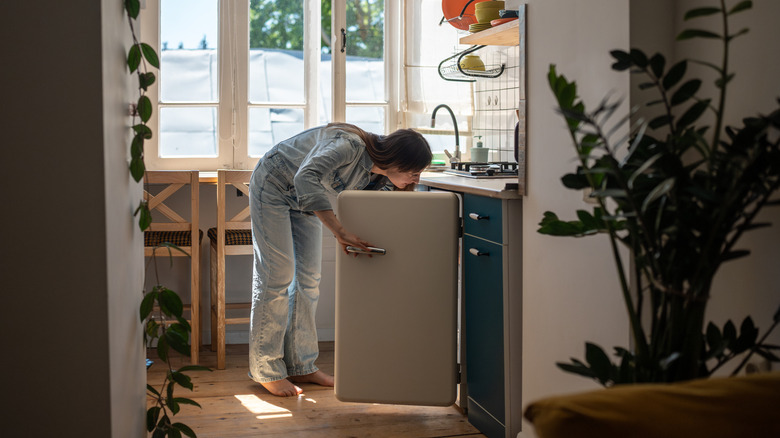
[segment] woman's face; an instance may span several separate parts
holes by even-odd
[[[387,178],[393,183],[393,185],[399,188],[404,188],[411,184],[415,184],[419,183],[421,171],[400,171],[395,167],[391,167],[385,170]]]

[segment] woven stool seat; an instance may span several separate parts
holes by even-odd
[[[252,234],[251,230],[235,229],[225,229],[225,245],[252,245]],[[217,238],[217,228],[209,228],[207,232],[208,237],[212,242],[216,242]]]
[[[187,246],[191,246],[192,240],[190,231],[146,231],[144,234],[144,246],[149,247],[153,247],[158,246],[164,243],[167,243],[182,247]],[[203,231],[199,229],[199,237],[202,242]]]

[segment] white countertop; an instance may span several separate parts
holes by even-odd
[[[518,191],[518,182],[517,178],[472,178],[447,174],[443,172],[423,172],[420,179],[420,184],[433,188],[458,192],[468,193],[488,197],[506,199],[518,199],[523,198]]]

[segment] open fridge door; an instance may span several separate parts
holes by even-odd
[[[439,192],[397,192],[345,191],[340,194],[337,203],[338,216],[344,228],[386,252],[374,256],[338,254],[336,261],[335,395],[341,401],[447,406],[455,403],[457,374],[457,317],[459,202],[456,194]]]

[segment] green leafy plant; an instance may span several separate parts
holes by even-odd
[[[178,294],[158,283],[156,249],[150,261],[154,265],[157,284],[151,291],[145,292],[140,308],[140,318],[144,326],[144,344],[152,347],[155,343],[158,357],[167,367],[166,376],[159,389],[147,384],[147,393],[151,405],[147,410],[146,425],[153,438],[171,437],[180,438],[183,434],[192,438],[197,436],[189,426],[179,422],[172,422],[171,417],[179,412],[181,405],[201,406],[193,400],[175,396],[174,391],[176,385],[192,390],[194,385],[184,371],[211,370],[202,366],[185,366],[175,369],[171,366],[169,354],[171,349],[190,357],[189,339],[192,328],[183,316],[184,306]],[[159,59],[154,48],[138,40],[134,25],[140,11],[140,0],[122,0],[132,35],[133,43],[128,52],[127,65],[131,74],[137,74],[139,97],[135,106],[131,152],[130,172],[135,181],[139,182],[143,179],[145,171],[144,156],[144,141],[152,138],[152,131],[147,124],[152,114],[152,104],[146,93],[156,79],[154,73],[150,72],[147,65],[159,69]],[[138,216],[139,227],[143,232],[150,226],[152,219],[147,200],[142,199],[134,214]],[[183,250],[172,244],[166,243],[162,245],[170,250]],[[141,121],[134,123],[137,116]]]
[[[586,342],[585,361],[572,358],[570,363],[558,363],[560,369],[592,378],[604,385],[643,382],[671,382],[708,376],[736,357],[744,357],[732,374],[737,374],[754,353],[774,362],[780,360],[775,353],[780,347],[766,343],[767,336],[780,322],[780,308],[774,315],[772,324],[761,337],[749,315],[738,328],[730,319],[721,329],[711,322],[705,325],[705,311],[715,273],[724,262],[747,256],[749,251],[735,247],[744,232],[771,225],[754,221],[761,208],[780,203],[770,199],[780,185],[780,106],[769,115],[744,118],[742,127],[723,127],[726,89],[735,74],[728,70],[729,43],[749,30],[729,31],[728,18],[752,7],[752,1],[742,1],[730,8],[721,0],[719,6],[697,8],[686,12],[685,20],[719,14],[722,19],[722,34],[700,29],[684,30],[676,39],[705,38],[721,42],[724,50],[721,65],[691,60],[717,72],[715,100],[698,95],[702,80],[686,78],[688,60],[668,66],[662,54],[647,55],[638,49],[612,51],[613,69],[643,76],[639,89],[655,90],[655,97],[645,105],[663,107],[662,113],[648,121],[632,120],[635,112],[616,122],[610,120],[621,103],[607,97],[591,112],[577,96],[577,84],[558,74],[551,64],[548,79],[560,111],[566,121],[579,160],[576,172],[563,176],[562,183],[569,189],[590,191],[595,204],[593,211],[577,210],[577,220],[563,221],[554,212],[545,212],[538,233],[561,236],[608,234],[628,315],[633,343],[632,350],[615,346],[615,363],[600,346]],[[625,245],[634,263],[627,265],[621,258],[619,244]],[[714,115],[714,129],[698,121],[708,111]],[[630,277],[636,284],[632,291]]]

